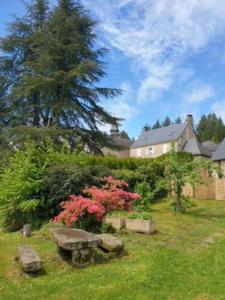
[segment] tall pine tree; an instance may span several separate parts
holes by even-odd
[[[80,140],[92,150],[98,151],[101,146],[109,143],[108,138],[98,130],[99,126],[106,124],[116,124],[118,119],[112,116],[102,108],[101,104],[104,99],[114,97],[120,94],[120,90],[99,87],[98,84],[105,75],[103,59],[107,49],[96,49],[95,21],[90,18],[88,14],[78,2],[70,0],[59,0],[57,6],[50,12],[47,0],[35,0],[27,9],[26,17],[18,18],[9,26],[9,35],[1,40],[0,49],[4,54],[0,59],[0,75],[7,78],[8,85],[5,98],[10,108],[10,127],[25,126],[23,132],[28,128],[30,133],[30,128],[43,128],[56,132],[56,136],[65,136],[73,147]]]

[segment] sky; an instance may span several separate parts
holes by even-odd
[[[103,46],[110,50],[105,59],[107,76],[102,80],[101,85],[123,89],[123,95],[111,101],[104,101],[102,105],[117,116],[126,119],[121,123],[121,128],[127,131],[131,137],[137,137],[145,123],[152,124],[158,119],[163,120],[167,115],[173,120],[179,115],[184,121],[186,114],[193,114],[196,123],[202,114],[214,112],[225,120],[225,0],[81,0],[93,18],[99,21],[96,30],[98,38],[97,43],[99,47]],[[12,20],[13,13],[20,16],[25,12],[21,0],[0,0],[0,36],[7,34],[6,23]],[[51,0],[52,5],[57,0]]]

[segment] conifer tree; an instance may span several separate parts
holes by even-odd
[[[169,117],[167,116],[164,121],[163,120],[162,126],[165,127],[172,125],[172,123]]]
[[[1,39],[0,50],[4,53],[0,58],[0,75],[7,79],[7,90],[4,98],[10,108],[10,121],[9,126],[15,128],[22,125],[24,133],[29,128],[41,128],[41,132],[46,128],[62,138],[68,140],[73,147],[80,140],[92,150],[97,150],[104,144],[109,144],[107,137],[98,130],[99,126],[107,123],[115,125],[118,120],[103,109],[101,105],[102,101],[107,98],[112,98],[120,94],[120,90],[99,87],[98,84],[105,75],[104,66],[102,59],[106,52],[104,48],[96,49],[95,21],[91,19],[83,7],[78,2],[70,0],[59,0],[57,6],[50,11],[47,0],[34,0],[31,5],[26,6],[26,15],[22,18],[18,18],[9,25],[9,35]]]
[[[152,129],[157,129],[162,127],[162,126],[159,120],[155,121],[157,122],[152,126]]]
[[[175,120],[175,122],[173,123],[177,124],[181,124],[182,122],[181,118],[178,116]]]

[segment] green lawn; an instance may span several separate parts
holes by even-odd
[[[124,241],[128,254],[122,258],[114,259],[107,263],[90,266],[85,269],[72,268],[60,259],[57,254],[55,244],[51,241],[47,227],[36,232],[31,239],[22,240],[19,233],[6,234],[0,231],[0,299],[27,299],[31,300],[38,299],[77,299],[91,300],[100,299],[106,300],[111,299],[133,299],[154,299],[158,300],[169,299],[173,300],[186,299],[208,300],[213,299],[225,299],[225,201],[199,201],[198,206],[190,210],[184,215],[174,215],[169,209],[169,203],[161,203],[153,206],[153,217],[156,222],[159,232],[153,236],[132,233],[119,235]],[[44,273],[38,277],[30,277],[22,273],[13,258],[17,253],[17,246],[26,243],[32,244],[44,261]]]

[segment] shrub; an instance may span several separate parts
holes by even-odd
[[[88,194],[94,202],[100,203],[104,206],[107,212],[109,212],[115,210],[127,210],[131,209],[132,202],[138,200],[140,200],[140,195],[136,194],[138,193],[133,193],[125,191],[126,190],[123,189],[128,187],[128,185],[125,181],[121,180],[117,180],[110,176],[110,177],[105,178],[106,183],[103,187],[103,188],[92,187],[84,190],[84,193]]]
[[[82,193],[87,194],[91,197],[89,198],[85,198],[82,196],[69,195],[69,201],[62,202],[61,206],[63,210],[55,219],[56,222],[62,222],[68,227],[76,226],[88,230],[95,231],[100,228],[101,222],[103,217],[106,212],[124,210],[130,210],[132,201],[139,200],[140,196],[137,194],[131,193],[124,190],[128,185],[125,181],[121,180],[117,180],[110,176],[110,177],[105,178],[105,185],[101,188],[94,187],[85,189]]]
[[[101,222],[103,217],[105,213],[105,209],[100,203],[92,201],[90,199],[80,196],[70,195],[68,201],[62,202],[61,206],[64,210],[55,218],[55,222],[61,222],[65,224],[69,228],[75,226],[78,228],[82,228],[86,230],[90,230],[94,231],[100,228]]]
[[[134,203],[134,207],[139,210],[143,210],[147,211],[150,209],[152,200],[153,200],[154,194],[151,190],[149,184],[146,182],[142,182],[144,183],[138,183],[135,187],[135,192],[139,194],[140,194],[141,198],[139,202]]]
[[[41,219],[43,216],[43,211],[41,207],[43,203],[42,192],[43,185],[42,184],[42,180],[49,162],[43,151],[41,149],[37,149],[33,144],[27,146],[25,152],[16,151],[15,155],[11,158],[10,165],[4,169],[1,178],[0,201],[1,210],[3,215],[2,218],[5,227],[11,230],[19,229],[19,227],[22,223],[29,222],[33,223],[34,219]]]
[[[45,198],[47,199],[45,206],[49,212],[49,216],[52,217],[58,214],[60,210],[59,204],[68,198],[68,195],[73,194],[78,195],[82,193],[83,189],[89,186],[102,186],[102,178],[110,174],[110,170],[103,165],[86,167],[82,167],[78,165],[74,164],[61,164],[56,165],[49,168],[43,180]]]

